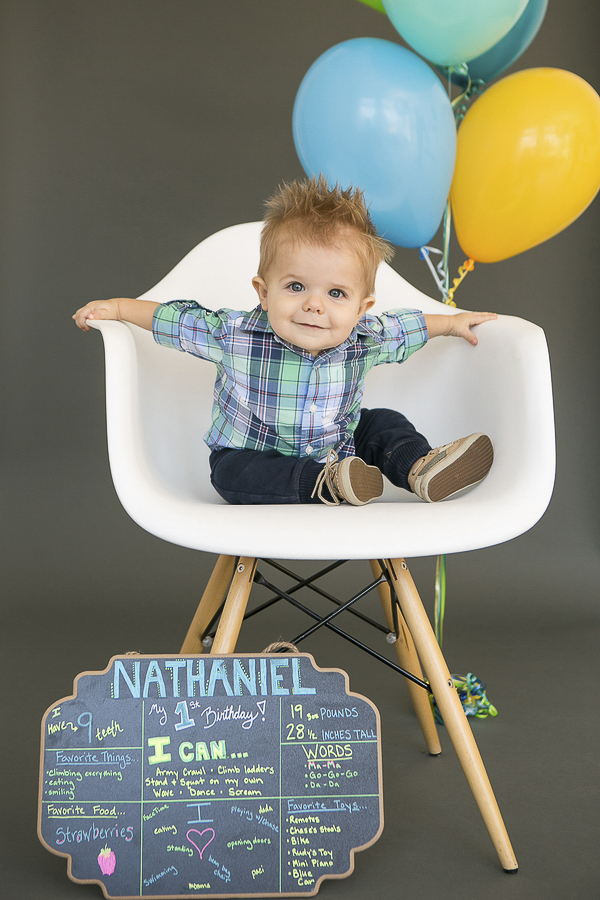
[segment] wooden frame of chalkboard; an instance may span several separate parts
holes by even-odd
[[[345,878],[354,870],[354,853],[375,843],[383,828],[382,774],[379,712],[370,700],[350,691],[347,673],[337,668],[319,668],[310,654],[201,655],[130,655],[112,658],[104,672],[83,672],[74,680],[74,693],[49,707],[42,720],[38,822],[38,838],[49,851],[68,859],[68,875],[75,882],[100,884],[106,898],[177,898],[190,897],[313,896],[324,878]]]

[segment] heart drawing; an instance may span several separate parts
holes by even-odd
[[[207,828],[201,832],[196,829],[189,829],[186,835],[187,840],[195,847],[199,854],[201,859],[203,858],[203,852],[214,839],[215,835],[215,831],[211,828]],[[200,848],[197,842],[189,836],[193,834],[197,835],[201,839],[210,832],[210,836]]]

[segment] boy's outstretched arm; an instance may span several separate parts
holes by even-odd
[[[80,329],[84,331],[89,331],[89,327],[86,323],[86,319],[97,320],[114,320],[125,321],[139,326],[147,330],[151,330],[154,313],[159,304],[154,302],[130,298],[112,298],[114,299],[92,301],[77,311],[72,317]]]
[[[462,337],[475,347],[478,341],[471,328],[484,322],[497,319],[497,315],[493,313],[477,312],[464,312],[452,315],[425,315],[425,320],[430,339],[439,336],[451,336]]]

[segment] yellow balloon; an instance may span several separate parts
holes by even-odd
[[[590,85],[575,74],[555,68],[536,68],[517,72],[499,81],[479,97],[467,113],[459,128],[456,165],[451,191],[451,197],[456,235],[463,250],[472,259],[482,262],[496,262],[520,253],[550,238],[571,224],[591,202],[600,187],[600,97]]]

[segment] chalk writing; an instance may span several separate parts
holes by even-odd
[[[202,860],[204,851],[215,838],[215,830],[212,828],[206,828],[201,832],[196,829],[191,829],[187,832],[186,837],[187,839],[198,852]]]
[[[116,737],[118,733],[123,733],[123,728],[113,719],[111,723],[105,727],[97,727],[95,737],[98,742],[103,742],[108,736]]]
[[[195,696],[197,688],[199,696],[213,697],[223,693],[228,696],[242,696],[245,692],[253,697],[259,693],[263,696],[274,696],[294,694],[312,695],[316,693],[316,688],[302,685],[298,656],[289,659],[278,657],[272,658],[246,659],[247,671],[240,660],[234,659],[229,670],[225,659],[194,659],[171,661],[153,659],[147,663],[143,682],[141,672],[141,660],[115,660],[112,694],[115,699],[121,699],[121,687],[126,687],[133,698],[147,698],[154,695],[164,699],[168,696],[179,697],[184,689],[188,698]],[[172,680],[169,687],[162,668],[172,671]],[[186,673],[185,678],[180,678],[179,672],[184,668]],[[289,670],[280,673],[281,668]]]
[[[381,786],[377,712],[370,702],[349,692],[344,672],[318,669],[309,655],[182,657],[116,657],[105,672],[78,675],[75,696],[58,701],[46,714],[43,725],[39,825],[40,840],[53,852],[71,857],[69,876],[76,881],[99,881],[108,898],[240,895],[314,895],[325,877],[342,877],[352,872],[354,851],[372,844],[381,831]]]
[[[146,886],[150,886],[163,877],[170,874],[174,875],[178,875],[178,870],[174,866],[170,866],[164,869],[160,872],[143,879],[143,884]]]
[[[159,723],[164,726],[168,720],[166,709],[165,707],[158,704],[152,704],[151,709],[150,707],[149,715],[156,714],[160,717],[159,719]]]

